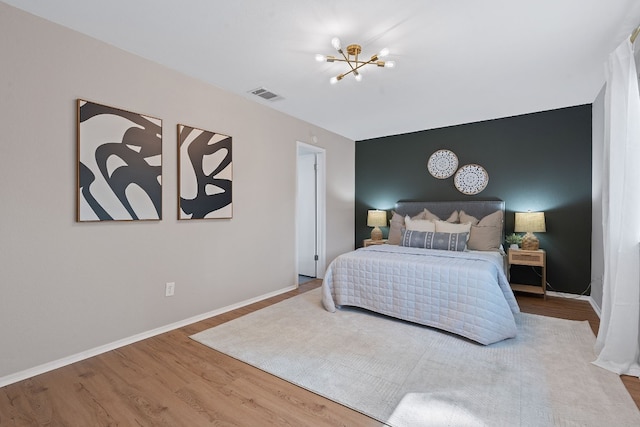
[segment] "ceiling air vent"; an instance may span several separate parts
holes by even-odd
[[[264,88],[258,88],[250,91],[248,92],[269,101],[274,101],[283,98],[278,95]]]

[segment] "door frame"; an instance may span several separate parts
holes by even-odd
[[[318,258],[316,265],[316,277],[320,279],[324,278],[326,267],[326,150],[322,148],[303,142],[297,141],[296,146],[296,180],[295,227],[295,283],[298,283],[298,218],[298,190],[299,186],[298,167],[299,156],[312,153],[316,155],[316,164],[317,164],[316,177],[316,246]]]

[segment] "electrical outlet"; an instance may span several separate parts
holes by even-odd
[[[173,296],[175,291],[175,282],[167,282],[165,288],[165,295],[166,297]]]

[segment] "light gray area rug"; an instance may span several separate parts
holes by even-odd
[[[640,413],[617,375],[593,365],[595,338],[587,322],[578,322],[526,314],[517,315],[518,337],[488,346],[483,346],[447,333],[353,309],[342,309],[330,314],[321,305],[320,288],[191,336],[201,343],[392,426],[640,426]]]

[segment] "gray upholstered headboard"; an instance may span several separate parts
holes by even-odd
[[[413,216],[417,214],[425,208],[445,221],[454,210],[463,210],[468,214],[480,219],[500,209],[503,213],[502,241],[504,241],[505,231],[504,223],[505,203],[503,200],[467,200],[465,201],[398,201],[395,206],[395,211],[402,216],[408,215]]]

